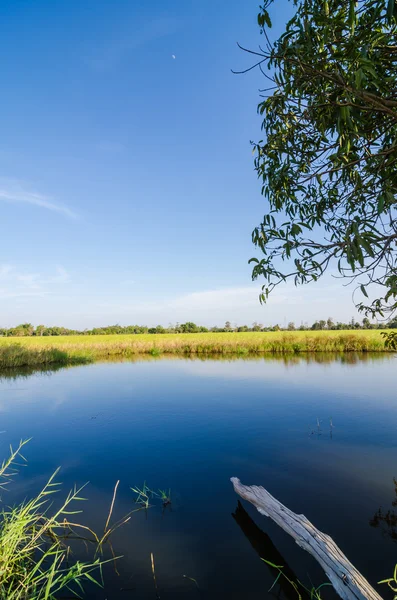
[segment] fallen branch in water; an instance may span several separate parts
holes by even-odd
[[[254,505],[261,514],[269,517],[286,532],[293,537],[297,544],[312,555],[321,565],[339,596],[345,600],[382,600],[381,596],[377,593],[363,576],[350,562],[335,543],[330,536],[321,532],[303,515],[297,515],[281,503],[262,487],[258,486],[244,486],[237,477],[232,477],[231,481],[237,494]]]

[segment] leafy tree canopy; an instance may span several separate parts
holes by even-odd
[[[256,62],[248,70],[259,67],[267,82],[258,111],[263,117],[264,140],[255,144],[255,166],[269,207],[262,222],[253,232],[253,242],[261,251],[261,258],[253,258],[253,278],[264,277],[261,300],[265,301],[275,285],[292,278],[297,285],[317,281],[327,270],[352,279],[356,284],[354,298],[359,309],[372,316],[392,313],[397,307],[397,10],[396,0],[294,0],[295,13],[276,42],[270,40],[271,19],[268,11],[274,0],[266,0],[257,18],[265,41],[258,51],[246,50],[255,56]]]

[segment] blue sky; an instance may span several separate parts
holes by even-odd
[[[251,64],[249,57],[237,49],[236,42],[254,48],[261,40],[256,20],[258,1],[177,0],[173,1],[99,0],[2,0],[0,7],[2,94],[0,153],[0,204],[2,229],[0,240],[0,326],[24,321],[84,328],[113,322],[154,324],[190,320],[209,325],[231,322],[275,324],[293,320],[297,323],[322,318],[348,319],[355,313],[351,298],[352,290],[329,278],[309,288],[279,287],[268,306],[258,305],[259,282],[252,283],[248,259],[256,253],[251,243],[251,231],[266,210],[254,169],[250,141],[260,139],[260,120],[255,111],[263,81],[258,71],[237,77],[231,71]],[[276,31],[282,25],[286,13],[275,14]]]

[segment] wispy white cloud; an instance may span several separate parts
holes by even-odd
[[[64,267],[59,265],[56,269],[57,273],[58,274],[54,276],[47,280],[48,282],[53,283],[65,283],[69,282],[71,278],[70,275]]]
[[[191,321],[208,326],[223,325],[227,319],[234,325],[250,325],[255,321],[266,326],[278,324],[286,326],[289,321],[295,321],[297,327],[302,322],[312,323],[316,319],[332,317],[335,321],[340,320],[345,321],[355,312],[349,295],[343,287],[334,289],[330,286],[300,288],[287,284],[272,294],[267,304],[261,306],[258,298],[260,286],[256,284],[219,289],[211,289],[160,297],[144,287],[139,279],[139,285],[134,285],[129,273],[125,273],[117,286],[107,286],[103,279],[89,282],[78,279],[76,283],[62,265],[52,274],[38,274],[34,272],[21,272],[11,265],[0,265],[0,297],[3,314],[10,314],[6,319],[10,325],[27,320],[37,322],[62,322],[65,326],[83,328],[117,322],[121,324],[139,323],[150,326],[162,324]]]
[[[116,321],[125,323],[131,321],[152,324],[191,320],[209,325],[222,324],[227,319],[240,323],[246,322],[251,323],[256,320],[262,322],[281,318],[274,313],[283,313],[294,304],[298,304],[303,301],[297,293],[289,295],[285,294],[274,295],[266,307],[259,304],[259,287],[254,285],[250,287],[238,287],[200,291],[187,294],[183,294],[159,303],[156,299],[143,301],[136,298],[132,302],[126,301],[124,297],[118,300],[91,304],[91,317],[98,321],[98,319]]]
[[[121,285],[126,286],[132,285],[136,283],[134,279],[126,279],[122,281],[121,280]]]
[[[0,280],[2,283],[0,290],[0,299],[31,297],[43,297],[52,294],[57,285],[69,282],[72,278],[63,266],[57,266],[55,275],[49,276],[44,276],[39,273],[32,273],[20,272],[14,267],[10,265],[0,265]]]
[[[10,265],[1,265],[0,268],[0,279],[1,279],[7,276],[12,270],[14,268]]]
[[[161,323],[193,321],[207,326],[222,325],[227,320],[239,325],[257,322],[269,326],[277,324],[284,326],[290,321],[295,321],[297,326],[304,322],[312,323],[316,319],[332,317],[336,320],[345,320],[346,305],[347,301],[340,288],[331,291],[325,286],[318,288],[319,294],[313,298],[314,287],[297,288],[292,284],[287,284],[274,291],[266,304],[261,305],[259,301],[260,286],[256,283],[249,286],[238,286],[231,288],[203,290],[161,299],[148,297],[144,299],[139,292],[131,296],[127,287],[125,293],[116,293],[105,302],[98,302],[100,296],[87,298],[85,309],[80,305],[82,312],[84,309],[84,325],[98,325],[105,322],[118,322],[124,324],[135,322],[151,326]],[[327,298],[327,302],[318,301]],[[350,303],[352,314],[354,309]]]
[[[0,289],[0,299],[11,299],[15,298],[34,297],[45,297],[49,293],[44,291],[39,291],[35,292],[26,290],[24,291],[14,291],[7,289]]]
[[[230,308],[249,307],[257,307],[259,302],[259,297],[260,289],[252,287],[238,287],[234,288],[228,288],[196,292],[180,296],[171,302],[170,306],[174,308],[186,308],[204,310],[221,308],[225,310]],[[269,304],[278,304],[288,302],[288,295],[274,294],[269,300]]]
[[[36,273],[32,273],[30,274],[26,274],[16,275],[16,280],[22,284],[24,286],[25,286],[30,289],[39,289],[40,285],[38,281],[40,276],[40,275]]]
[[[55,202],[50,198],[44,195],[34,192],[26,190],[20,182],[0,179],[0,200],[12,203],[23,203],[32,205],[62,214],[75,220],[78,216],[75,212],[65,205]]]

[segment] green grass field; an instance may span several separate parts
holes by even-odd
[[[236,355],[270,353],[352,352],[387,352],[380,330],[361,330],[359,331],[320,331],[225,333],[116,335],[6,338],[0,338],[0,367],[45,365],[50,363],[67,364],[74,364],[90,362],[108,357],[125,357],[142,354],[158,355],[163,353],[184,355],[193,354],[211,354]]]

